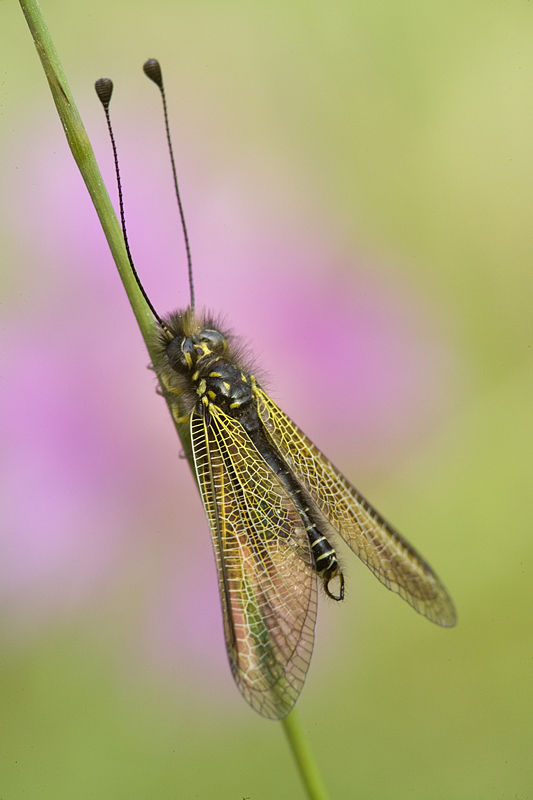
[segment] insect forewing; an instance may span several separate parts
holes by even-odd
[[[214,544],[223,612],[226,644],[233,675],[245,699],[262,715],[276,719],[284,717],[293,706],[303,686],[312,652],[317,601],[317,581],[308,537],[289,495],[273,472],[269,469],[241,425],[211,403],[208,413],[209,423],[204,414],[193,412],[191,419],[191,437],[198,481]]]
[[[433,622],[443,626],[453,626],[457,621],[454,606],[442,583],[414,549],[372,506],[343,476],[279,407],[257,385],[255,391],[258,403],[258,411],[266,432],[275,448],[280,452],[289,467],[309,493],[321,513],[352,549],[386,587],[397,593],[419,612]]]

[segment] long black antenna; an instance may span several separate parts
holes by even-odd
[[[149,298],[138,276],[132,257],[129,245],[126,228],[123,198],[122,188],[119,167],[117,150],[109,113],[109,107],[113,89],[113,83],[110,79],[102,78],[95,82],[95,89],[104,109],[106,117],[108,129],[113,151],[118,190],[121,224],[127,256],[134,276],[138,286],[155,319],[164,331],[172,338],[172,337],[166,325],[156,311]]]
[[[190,293],[190,307],[194,311],[195,304],[191,252],[183,208],[179,191],[174,157],[169,125],[166,100],[160,64],[157,60],[152,58],[147,60],[143,66],[143,70],[147,77],[159,87],[162,98],[166,131],[168,145],[172,168],[176,196],[179,209],[187,256]]]

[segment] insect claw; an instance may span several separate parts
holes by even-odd
[[[344,576],[342,572],[338,572],[337,574],[330,578],[325,578],[323,586],[326,593],[330,598],[336,601],[342,601],[344,598]],[[340,583],[339,590],[339,594],[337,595],[330,591],[329,586],[330,582],[336,578],[338,578]]]

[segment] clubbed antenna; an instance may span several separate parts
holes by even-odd
[[[174,157],[169,125],[167,107],[161,69],[159,62],[155,59],[148,59],[143,66],[143,70],[147,77],[155,83],[160,90],[162,99],[167,139],[172,168],[176,196],[178,205],[185,244],[187,257],[189,279],[190,295],[190,306],[194,310],[195,304],[191,254],[189,241],[182,204],[179,191]]]
[[[146,293],[137,273],[130,250],[126,227],[122,188],[119,168],[118,155],[110,118],[109,107],[113,89],[113,83],[110,79],[102,78],[95,82],[95,89],[104,109],[106,117],[108,129],[113,151],[118,192],[121,224],[127,256],[134,276],[138,286],[155,319],[165,332],[170,335],[167,327],[157,313]]]

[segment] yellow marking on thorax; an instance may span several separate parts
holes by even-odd
[[[188,422],[190,418],[190,414],[182,415],[179,414],[179,409],[177,405],[171,403],[170,407],[172,416],[176,424],[182,424]]]
[[[163,387],[164,391],[172,394],[179,395],[183,394],[184,390],[180,388],[173,387],[170,383],[167,377],[163,374],[158,376],[159,380]]]

